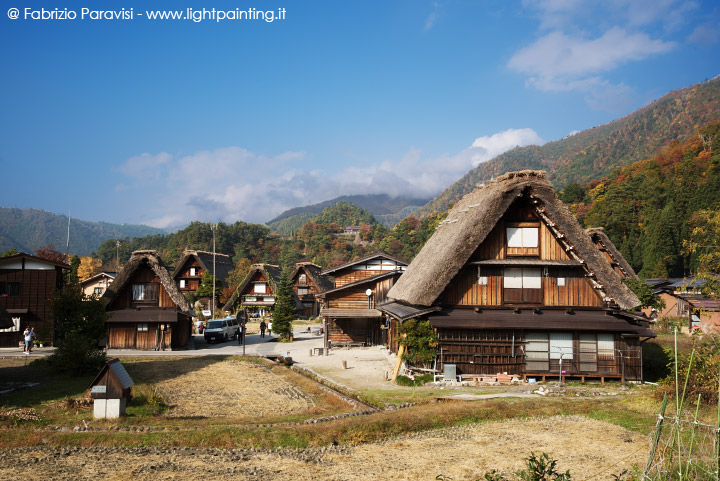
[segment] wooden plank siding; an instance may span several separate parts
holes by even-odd
[[[163,338],[159,323],[147,323],[148,327],[147,331],[138,331],[138,324],[144,324],[140,320],[136,323],[113,323],[109,324],[108,335],[108,349],[129,349],[152,350],[157,346],[169,350],[174,346],[179,348],[188,344],[190,333],[190,321],[188,317],[178,313],[178,323],[165,324],[165,334]],[[162,338],[162,345],[157,344]]]
[[[525,369],[526,358],[524,348],[526,342],[523,330],[466,330],[438,329],[438,360],[440,365],[455,364],[458,374],[485,375],[492,375],[505,372],[518,375],[558,375],[561,362],[557,359],[549,359],[547,370],[534,370],[530,371]],[[594,369],[581,369],[581,358],[585,367],[591,366],[581,355],[579,336],[578,332],[573,332],[573,359],[563,359],[562,369],[569,375],[578,375],[592,377],[623,377],[630,380],[642,380],[641,347],[637,338],[625,338],[615,334],[615,352],[613,356],[596,355],[596,363],[592,364]]]
[[[487,278],[487,285],[479,285],[478,280],[478,266],[466,265],[448,286],[440,299],[441,304],[447,306],[496,306],[522,304],[534,304],[558,307],[603,307],[604,303],[581,268],[561,268],[555,267],[541,268],[542,278],[542,288],[537,290],[503,289],[503,268],[499,266],[481,266],[480,275]],[[510,208],[471,257],[470,261],[528,258],[551,261],[567,261],[572,260],[545,223],[536,218],[533,209],[521,206]],[[538,241],[539,245],[533,256],[528,253],[530,248],[507,248],[506,226],[527,227],[534,225],[539,226]],[[557,277],[565,277],[565,286],[558,286]]]
[[[118,294],[113,304],[114,309],[133,307],[137,304],[132,300],[132,284],[146,284],[151,283],[157,285],[158,293],[158,299],[157,303],[145,301],[142,301],[141,305],[156,305],[159,307],[175,307],[175,305],[166,289],[165,289],[157,276],[150,267],[145,265],[138,268],[134,274],[132,280],[125,285]]]
[[[27,326],[33,326],[39,339],[45,342],[53,342],[55,325],[49,300],[54,294],[57,288],[62,286],[62,273],[60,268],[46,270],[32,269],[0,269],[0,282],[20,282],[20,296],[0,296],[0,305],[6,309],[28,309],[28,314],[11,314],[12,318],[21,317],[20,331],[0,332],[0,347],[17,347],[22,337],[22,333]]]
[[[336,288],[354,282],[368,278],[379,274],[383,272],[379,270],[352,270],[348,269],[337,273],[335,277],[335,284]]]
[[[487,285],[478,285],[477,266],[465,266],[448,286],[441,297],[441,305],[454,306],[502,306],[504,302],[512,304],[517,299],[504,299],[502,268],[482,266],[481,273],[489,279]],[[536,300],[546,306],[561,307],[604,307],[604,302],[580,269],[574,268],[564,269],[550,266],[547,277],[542,276],[542,297]],[[558,286],[558,277],[565,277],[565,286]]]

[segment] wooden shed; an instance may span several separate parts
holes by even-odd
[[[87,388],[90,392],[91,396],[94,400],[94,418],[116,418],[125,414],[126,405],[131,396],[131,389],[134,383],[121,363],[119,359],[114,359],[106,363]]]

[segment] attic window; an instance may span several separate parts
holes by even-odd
[[[511,248],[538,248],[538,227],[513,227],[506,227],[507,237],[507,246]]]
[[[132,287],[133,301],[158,301],[158,288],[157,284],[151,283],[146,284],[133,284]]]
[[[266,288],[267,284],[263,282],[259,282],[254,284],[254,288],[253,291],[255,293],[262,294],[266,293],[267,289]]]
[[[298,283],[301,284],[306,284],[307,282],[307,278],[306,274],[302,273],[304,274],[300,274],[298,278]]]
[[[197,269],[195,267],[191,267],[190,270],[190,276],[196,276],[197,274]]]

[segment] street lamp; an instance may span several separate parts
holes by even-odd
[[[371,297],[373,292],[372,290],[368,288],[365,292],[365,293],[368,298],[368,309],[372,308],[371,307]]]

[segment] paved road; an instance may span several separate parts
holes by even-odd
[[[266,335],[264,339],[258,334],[246,335],[245,355],[253,355],[262,356],[288,354],[292,357],[295,352],[297,357],[305,357],[311,349],[323,346],[323,336],[307,333],[307,326],[294,329],[294,342],[290,343],[273,342],[278,337]],[[237,340],[230,340],[226,342],[207,344],[202,335],[194,335],[195,349],[186,349],[170,351],[151,351],[124,349],[112,349],[107,352],[109,358],[121,356],[177,356],[242,355],[242,347]],[[0,348],[0,358],[15,357],[21,358],[25,356],[21,348]],[[28,358],[33,359],[49,355],[54,352],[54,348],[50,347],[35,348]],[[321,326],[311,326],[311,330],[315,330]]]

